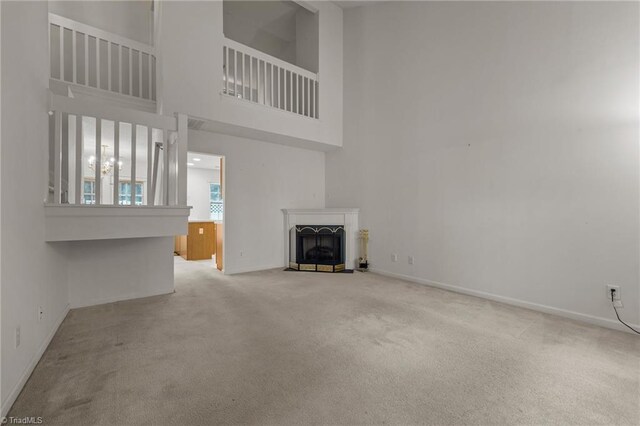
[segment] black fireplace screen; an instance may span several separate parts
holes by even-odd
[[[291,230],[292,234],[291,243],[291,256],[290,267],[294,269],[311,271],[334,272],[344,270],[345,256],[345,232],[343,226],[335,225],[298,225]]]

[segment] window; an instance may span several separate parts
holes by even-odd
[[[119,191],[119,205],[131,205],[131,181],[121,181]],[[135,205],[143,205],[143,182],[137,181],[135,185]]]
[[[223,202],[221,192],[221,188],[219,183],[210,183],[210,219],[222,221],[223,219]]]
[[[83,183],[83,204],[95,204],[95,181],[93,180],[84,180]]]

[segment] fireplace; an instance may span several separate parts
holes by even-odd
[[[298,225],[291,228],[290,243],[290,256],[289,267],[295,270],[304,271],[327,272],[340,272],[345,270],[345,233],[344,226],[338,225]]]

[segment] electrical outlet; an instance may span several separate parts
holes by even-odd
[[[394,253],[392,255],[391,253],[391,258],[392,262],[397,262],[398,260],[398,255]]]
[[[408,263],[409,265],[413,265],[414,263],[414,257],[412,256],[408,256]]]
[[[38,320],[39,322],[42,321],[44,314],[43,308],[40,305],[38,312]]]
[[[623,304],[621,300],[614,300],[613,305],[614,307],[619,308],[623,308]]]
[[[613,296],[613,300],[615,301],[617,300],[621,300],[621,295],[620,286],[612,285],[607,285],[606,288],[606,294],[607,300],[611,301],[612,297],[611,293],[612,291],[614,292]]]
[[[21,331],[20,326],[17,326],[15,330],[15,348],[17,348],[20,346],[21,340]]]

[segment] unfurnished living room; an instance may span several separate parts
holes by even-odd
[[[357,425],[640,424],[640,1],[386,1],[244,0],[0,1],[0,418],[6,424],[87,425]]]

